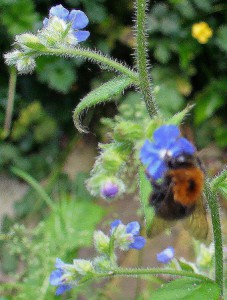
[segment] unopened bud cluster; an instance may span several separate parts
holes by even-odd
[[[131,182],[129,182],[127,174],[125,170],[130,170],[131,175],[136,172],[137,166],[139,161],[138,152],[139,149],[143,140],[151,135],[158,124],[156,120],[149,121],[145,124],[122,119],[115,122],[110,126],[113,127],[112,136],[112,142],[108,144],[100,144],[99,147],[101,151],[91,172],[91,176],[87,182],[87,187],[90,193],[95,196],[100,196],[107,200],[115,198],[130,189],[125,186],[132,186]]]

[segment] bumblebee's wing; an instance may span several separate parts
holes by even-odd
[[[190,233],[191,233],[194,238],[201,241],[206,241],[208,236],[209,227],[208,226],[206,211],[203,201],[202,196],[198,201],[196,205],[195,209],[191,215],[183,221],[183,225],[186,230]]]
[[[147,230],[147,236],[148,238],[152,238],[160,234],[167,229],[169,229],[175,225],[176,223],[176,221],[168,221],[160,218],[156,216],[154,216],[152,223]]]

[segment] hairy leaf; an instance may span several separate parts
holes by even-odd
[[[81,132],[86,132],[86,131],[83,127],[80,122],[80,116],[81,114],[84,110],[89,108],[100,103],[110,101],[116,96],[122,92],[125,89],[132,84],[132,80],[130,78],[122,76],[119,76],[115,78],[102,85],[96,89],[92,91],[83,98],[74,111],[74,117],[73,115],[75,125],[77,129]]]
[[[193,299],[200,300],[208,300],[206,299],[218,300],[220,295],[220,289],[216,283],[201,281],[193,279],[188,279],[184,278],[182,279],[178,279],[166,284],[161,288],[154,292],[148,300],[173,300],[171,299],[180,300],[195,300]]]

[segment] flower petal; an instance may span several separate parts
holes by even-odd
[[[118,228],[118,225],[122,224],[121,220],[118,219],[114,221],[110,224],[110,226],[112,230],[116,228],[117,226]]]
[[[48,25],[49,19],[45,17],[43,21],[44,28],[45,27]]]
[[[64,269],[62,268],[66,265],[65,264],[60,258],[56,258],[55,268],[56,267],[58,269]]]
[[[165,263],[165,264],[172,260],[174,256],[174,248],[170,246],[170,247],[167,248],[161,252],[157,254],[157,258],[158,262]]]
[[[182,152],[189,154],[193,154],[196,150],[194,146],[185,138],[182,137],[178,139],[177,142],[177,143],[182,150]]]
[[[156,180],[162,177],[164,173],[167,169],[166,163],[163,161],[159,159],[156,159],[151,162],[147,169],[148,174],[155,180]]]
[[[76,38],[78,41],[78,42],[82,42],[86,40],[90,35],[90,32],[88,31],[84,31],[78,30],[80,31],[75,31],[73,34]]]
[[[145,245],[146,241],[144,237],[140,236],[138,236],[134,238],[134,242],[130,244],[130,248],[136,249],[138,250],[142,249]]]
[[[149,164],[154,157],[157,158],[159,157],[159,150],[154,143],[149,141],[150,140],[146,140],[143,145],[140,152],[140,159],[143,164]]]
[[[69,21],[72,22],[72,28],[75,29],[82,29],[86,27],[88,25],[89,21],[89,20],[85,13],[79,10],[72,10],[69,15],[68,18]]]
[[[50,10],[49,12],[50,16],[55,16],[66,21],[69,14],[69,11],[66,9],[60,4],[60,5],[53,6]]]
[[[135,222],[131,222],[127,224],[126,228],[126,232],[127,234],[138,235],[140,230],[140,226],[138,222],[134,221]]]
[[[55,293],[55,295],[60,295],[64,293],[66,291],[72,289],[72,286],[70,285],[60,285],[57,289]]]
[[[49,280],[50,284],[56,286],[60,284],[61,284],[61,280],[63,273],[62,271],[58,269],[59,270],[54,270],[51,274],[49,278]]]
[[[154,137],[154,139],[157,145],[162,148],[167,148],[167,150],[170,143],[178,138],[180,134],[180,132],[177,126],[173,125],[164,125],[155,130],[153,135]]]

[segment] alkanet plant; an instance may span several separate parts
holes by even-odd
[[[98,65],[102,68],[111,72],[115,72],[117,76],[102,85],[85,96],[76,108],[73,116],[75,124],[79,131],[85,131],[80,119],[83,112],[92,106],[109,101],[129,87],[135,87],[141,98],[140,105],[145,107],[141,120],[132,117],[128,119],[121,117],[115,119],[112,131],[112,142],[106,145],[100,145],[100,154],[96,161],[87,184],[88,190],[93,194],[108,199],[112,199],[122,194],[128,190],[126,176],[130,162],[131,172],[137,172],[142,162],[146,165],[148,173],[156,179],[161,179],[166,170],[166,166],[163,160],[163,154],[176,155],[181,151],[187,152],[191,154],[195,152],[194,146],[187,140],[181,136],[178,127],[191,107],[189,107],[168,119],[164,118],[155,100],[151,81],[147,51],[146,16],[147,0],[135,0],[136,17],[134,32],[135,32],[136,46],[134,55],[135,59],[135,65],[133,70],[125,64],[94,50],[81,47],[80,44],[88,38],[90,33],[84,29],[88,24],[88,18],[84,12],[74,9],[70,12],[61,5],[54,6],[50,10],[48,18],[44,18],[43,27],[35,34],[27,33],[17,36],[15,40],[15,50],[5,55],[6,64],[16,67],[19,73],[28,73],[34,71],[36,64],[36,58],[40,56],[49,56],[80,57]],[[102,278],[121,275],[138,276],[166,274],[188,278],[188,281],[174,280],[178,290],[188,290],[185,286],[189,282],[196,285],[195,299],[200,299],[201,293],[199,287],[213,299],[219,299],[223,294],[223,254],[221,225],[217,193],[219,184],[226,180],[226,170],[217,178],[207,180],[204,192],[206,196],[211,213],[214,238],[214,258],[215,262],[214,277],[210,278],[213,274],[208,275],[196,267],[192,267],[189,262],[174,259],[174,249],[170,246],[156,256],[161,263],[170,263],[168,268],[145,268],[125,269],[118,266],[115,249],[128,250],[132,248],[139,250],[145,245],[145,239],[139,235],[140,226],[136,221],[125,225],[119,220],[112,222],[109,236],[100,231],[94,233],[94,242],[98,255],[92,260],[75,259],[72,264],[65,263],[58,258],[56,262],[56,270],[50,275],[50,283],[58,288],[55,294],[61,294],[77,285],[94,278]],[[144,212],[147,230],[151,223],[152,214],[148,214],[147,194],[144,190],[147,183],[141,185],[142,208]],[[185,299],[191,299],[190,293],[186,291]],[[167,293],[162,299],[168,299]]]

